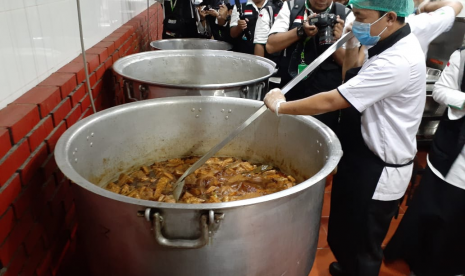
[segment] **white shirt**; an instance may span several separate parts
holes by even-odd
[[[233,10],[231,16],[230,27],[234,27],[238,25],[239,17],[239,13],[238,13],[236,5],[234,5]],[[250,6],[251,5],[259,14],[260,10],[255,4],[252,0],[248,0],[246,4],[248,6]],[[265,0],[262,7],[265,7],[266,3],[267,5],[268,0]],[[244,13],[244,9],[242,12]]]
[[[271,20],[268,7],[265,7],[261,9],[256,25],[254,37],[254,44],[266,44],[269,34],[271,27],[270,28]],[[286,6],[286,3],[282,4]]]
[[[442,73],[440,79],[436,82],[433,93],[433,97],[436,102],[449,106],[448,111],[448,116],[450,120],[458,120],[465,116],[465,111],[464,107],[465,103],[465,93],[461,91],[458,83],[459,77],[460,51],[455,51],[451,56],[449,63]],[[445,177],[436,169],[432,165],[427,158],[428,165],[435,174],[440,178],[450,184],[460,188],[465,189],[465,148],[464,148],[453,164],[446,177]]]
[[[417,37],[420,43],[423,52],[427,55],[429,44],[441,34],[450,30],[455,22],[455,12],[453,8],[449,6],[445,6],[433,12],[427,13],[423,13],[416,15],[412,15],[406,18],[406,22],[410,25],[411,30]]]
[[[272,27],[269,33],[272,34],[281,32],[285,32],[289,31],[290,23],[290,13],[289,6],[287,2],[284,2],[282,7],[278,14]]]
[[[414,158],[417,152],[416,141],[416,135],[421,121],[426,99],[426,68],[420,44],[414,34],[410,34],[380,54],[372,57],[364,64],[358,75],[339,87],[339,91],[359,112],[363,113],[361,120],[361,129],[363,138],[369,149],[386,163],[395,164],[406,164]],[[374,200],[389,201],[401,198],[404,194],[408,186],[411,177],[413,164],[399,168],[385,167],[379,180],[373,198]]]

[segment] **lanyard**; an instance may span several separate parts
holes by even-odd
[[[305,48],[307,43],[310,39],[308,36],[303,43],[303,48],[301,54],[301,62],[302,64],[306,63],[305,60]]]
[[[175,0],[174,4],[173,6],[173,2],[174,1],[170,0],[170,3],[172,11],[174,11],[175,8],[177,4],[177,0]]]

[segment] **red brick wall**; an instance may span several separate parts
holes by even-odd
[[[0,276],[56,275],[63,259],[72,254],[75,243],[76,232],[79,228],[75,218],[75,208],[73,196],[70,188],[72,184],[58,169],[53,153],[56,142],[65,131],[79,120],[93,114],[85,83],[84,66],[80,55],[12,103],[0,111]],[[113,76],[111,66],[118,58],[149,49],[149,40],[147,30],[147,11],[144,11],[104,39],[86,52],[93,98],[98,111],[126,102],[121,89],[122,80]],[[157,3],[150,8],[151,37],[154,41],[161,36],[162,10]]]

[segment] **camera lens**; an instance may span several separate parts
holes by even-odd
[[[325,45],[332,44],[336,41],[334,41],[333,30],[330,26],[328,26],[325,28],[320,29],[319,34],[319,44],[321,45]]]

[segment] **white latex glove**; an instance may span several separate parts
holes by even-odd
[[[273,112],[275,112],[279,117],[279,108],[281,104],[281,103],[286,102],[285,96],[282,93],[280,89],[276,88],[266,94],[264,101],[265,105]]]
[[[350,39],[344,44],[344,48],[347,49],[351,49],[360,47],[360,43],[356,37],[354,35],[354,37]],[[353,21],[346,26],[345,27],[343,31],[343,35],[345,35],[347,33],[352,31]]]

